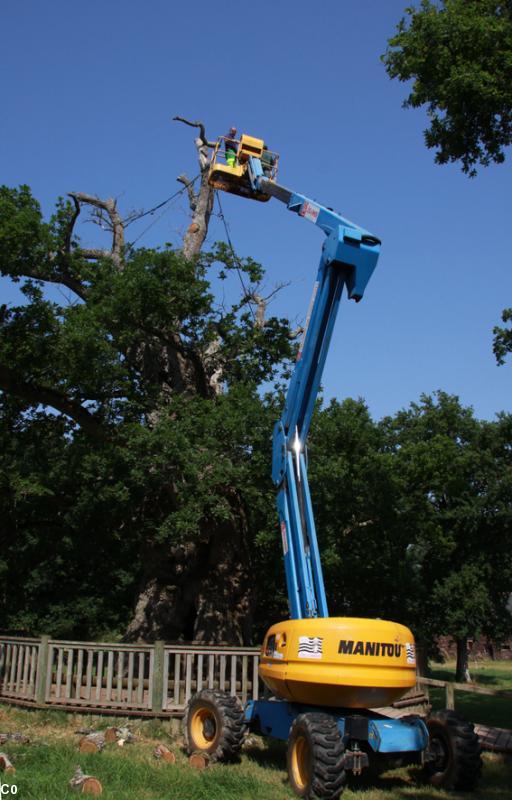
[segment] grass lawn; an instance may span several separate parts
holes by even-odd
[[[512,698],[493,697],[456,691],[455,696],[455,708],[468,719],[475,723],[507,728],[512,728]],[[475,683],[489,689],[505,690],[512,691],[512,660],[510,661],[476,661],[470,662],[470,673]],[[432,664],[431,677],[441,680],[455,681],[455,662],[448,662],[441,664]],[[430,699],[434,709],[445,708],[445,690],[429,688]]]
[[[172,738],[163,725],[155,721],[147,722],[132,721],[132,731],[142,738],[137,743],[120,748],[115,744],[107,745],[102,753],[88,755],[78,754],[76,729],[83,727],[105,728],[109,725],[121,724],[120,720],[67,714],[55,711],[28,711],[0,705],[0,732],[19,731],[31,737],[31,743],[27,745],[4,744],[2,748],[10,757],[17,769],[15,776],[0,775],[1,782],[17,784],[19,800],[71,800],[76,795],[67,784],[79,763],[85,773],[96,776],[103,784],[105,800],[256,800],[283,800],[294,797],[286,781],[284,744],[276,743],[269,745],[256,737],[251,737],[239,764],[230,765],[213,765],[201,772],[189,767],[178,738]],[[419,768],[413,768],[390,771],[378,779],[368,778],[350,779],[344,798],[363,800],[432,800],[472,798],[476,800],[510,800],[510,787],[512,783],[512,759],[489,755],[485,757],[484,770],[480,789],[472,795],[442,792],[422,783]],[[160,762],[153,757],[153,748],[163,740],[178,756],[175,766]]]
[[[474,682],[487,688],[494,689],[512,690],[512,659],[501,661],[470,661],[470,673]],[[455,661],[448,661],[442,664],[433,663],[431,666],[432,677],[441,680],[455,680],[455,669],[456,665]]]

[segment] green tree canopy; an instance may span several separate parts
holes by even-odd
[[[268,438],[272,427],[257,387],[276,378],[293,350],[287,321],[271,317],[259,323],[249,308],[248,297],[262,279],[262,268],[250,259],[241,261],[223,246],[189,259],[169,246],[159,250],[125,248],[121,253],[83,250],[73,231],[77,208],[61,201],[49,222],[27,188],[0,188],[0,273],[18,283],[24,297],[20,304],[2,307],[0,323],[0,405],[3,602],[4,626],[77,635],[121,628],[136,595],[145,605],[129,635],[232,641],[249,640],[253,591],[250,573],[250,538],[258,513],[256,474],[252,454],[263,433]],[[248,284],[247,294],[231,304],[216,302],[210,279],[225,281],[237,269]],[[71,301],[56,301],[46,288],[54,282],[74,292]]]
[[[402,18],[383,58],[389,77],[412,82],[411,91],[404,103],[405,108],[426,106],[431,125],[425,131],[426,146],[436,150],[435,161],[441,164],[460,161],[464,172],[471,176],[476,175],[476,165],[486,166],[492,162],[503,163],[506,148],[512,141],[512,3],[495,0],[423,0],[418,8],[412,6],[406,9],[407,17]]]
[[[506,324],[502,326],[495,326],[493,330],[494,335],[493,346],[493,350],[498,364],[504,364],[506,356],[512,352],[512,327],[504,327],[508,323],[512,323],[512,308],[503,309],[502,316],[502,322]]]
[[[406,561],[410,576],[408,604],[415,620],[414,628],[422,641],[431,642],[436,635],[449,634],[458,642],[458,677],[463,681],[466,670],[467,639],[486,633],[496,638],[512,630],[512,619],[506,609],[512,578],[512,495],[510,438],[512,421],[511,415],[503,415],[495,422],[483,422],[476,419],[471,408],[463,408],[457,398],[439,391],[434,397],[423,396],[419,404],[414,403],[406,410],[383,422],[389,434],[388,446],[394,453],[393,469],[402,486],[400,496],[402,521],[410,535]]]
[[[382,58],[389,76],[402,81],[412,81],[411,91],[403,104],[405,108],[426,107],[431,125],[424,131],[426,146],[436,151],[435,159],[438,164],[461,161],[463,172],[472,177],[476,175],[476,165],[487,166],[492,162],[501,163],[505,158],[505,149],[512,143],[512,3],[495,0],[422,0],[419,9],[413,6],[406,8],[407,16],[399,22],[397,32],[388,42],[388,48]],[[512,330],[507,325],[494,327],[493,350],[498,364],[503,364],[507,355],[512,352]],[[512,309],[508,308],[502,312],[502,321],[506,324],[512,320]]]
[[[512,416],[503,414],[494,422],[477,421],[471,408],[464,408],[456,398],[440,391],[377,423],[372,420],[363,401],[333,402],[317,414],[311,436],[311,489],[324,565],[330,613],[395,619],[411,627],[426,655],[435,653],[435,640],[440,635],[451,635],[459,645],[459,677],[463,680],[467,639],[483,634],[495,640],[510,635],[512,622],[507,606],[512,580]]]

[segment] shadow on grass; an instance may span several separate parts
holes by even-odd
[[[350,776],[346,784],[354,793],[361,792],[372,796],[371,792],[378,792],[377,797],[410,800],[414,798],[420,800],[440,800],[444,798],[448,800],[464,799],[471,800],[510,800],[512,795],[510,788],[512,781],[512,758],[505,756],[489,755],[484,758],[482,777],[476,789],[472,791],[451,791],[441,789],[431,786],[424,776],[422,768],[418,765],[398,770],[391,770],[381,776],[372,775],[369,770],[358,778]]]
[[[484,764],[480,786],[473,792],[457,792],[442,790],[431,786],[425,778],[421,766],[412,766],[388,770],[379,775],[365,769],[360,777],[348,773],[346,787],[355,797],[388,798],[395,800],[449,800],[511,800],[512,770],[512,758],[506,756],[488,755],[484,758]],[[283,787],[287,783],[286,764],[286,743],[271,740],[260,744],[249,745],[244,751],[245,756],[260,767],[281,771]]]
[[[368,792],[371,790],[376,790],[386,792],[395,792],[401,789],[411,789],[412,786],[422,785],[424,784],[416,779],[412,781],[408,770],[401,770],[399,774],[395,771],[389,771],[382,775],[377,775],[370,770],[372,769],[366,769],[360,776],[356,776],[351,773],[347,774],[347,787],[354,792]]]
[[[286,753],[287,747],[285,742],[274,740],[266,740],[259,744],[249,745],[244,748],[243,753],[250,760],[262,767],[269,768],[273,768],[279,770],[286,770]]]
[[[382,775],[378,775],[367,769],[359,776],[354,776],[351,772],[347,773],[346,788],[355,793],[367,793],[373,790],[385,793],[385,796],[402,797],[410,798],[415,796],[410,792],[421,789],[421,800],[439,800],[439,794],[425,782],[421,769],[416,767],[409,767],[398,770],[388,770]],[[251,745],[244,749],[245,756],[260,767],[279,770],[283,775],[283,784],[287,784],[286,763],[286,743],[273,740],[260,744]]]
[[[499,697],[484,696],[467,692],[457,691],[455,697],[455,710],[472,723],[504,728],[512,728],[512,699]],[[431,688],[429,692],[430,700],[435,711],[446,707],[446,702],[444,690]]]

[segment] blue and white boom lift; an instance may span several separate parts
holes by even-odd
[[[209,180],[215,188],[265,202],[273,197],[320,228],[325,236],[305,332],[288,389],[284,411],[274,428],[272,478],[276,487],[290,614],[290,619],[274,624],[266,634],[261,650],[259,673],[272,697],[249,701],[243,709],[237,699],[211,687],[192,696],[184,717],[186,745],[190,753],[199,751],[223,762],[238,756],[246,730],[288,742],[288,775],[293,790],[299,797],[337,799],[343,791],[347,770],[358,774],[366,767],[399,764],[423,764],[427,776],[435,785],[466,790],[475,787],[481,770],[480,745],[472,725],[451,711],[441,711],[425,721],[417,715],[396,719],[376,711],[393,703],[417,682],[414,637],[406,627],[391,621],[329,616],[307,476],[305,448],[312,416],[343,290],[354,301],[359,302],[377,264],[381,243],[377,237],[328,208],[276,182],[278,155],[267,151],[262,140],[244,134],[237,143],[236,160],[225,163],[226,142],[220,138],[211,161]]]

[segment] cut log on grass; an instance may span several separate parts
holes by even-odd
[[[81,791],[81,794],[88,795],[98,796],[102,794],[103,788],[101,782],[97,779],[93,777],[88,777],[84,780]]]
[[[4,753],[0,753],[0,771],[7,773],[15,773],[15,768],[11,762],[8,756]]]
[[[102,795],[103,788],[101,783],[97,778],[83,773],[80,766],[77,766],[75,773],[69,782],[71,788],[81,794],[86,794],[96,796]]]
[[[110,743],[117,742],[118,738],[118,732],[117,734],[118,729],[114,727],[110,727],[105,730],[104,735],[105,743]]]
[[[189,758],[189,765],[194,768],[199,770],[206,769],[209,764],[209,759],[207,755],[203,753],[193,753]]]
[[[92,733],[82,738],[79,743],[79,751],[83,753],[92,753],[101,752],[105,745],[105,737],[100,733]]]
[[[159,759],[168,763],[173,764],[176,762],[176,758],[175,754],[164,745],[160,743],[155,749],[153,754],[155,758]]]
[[[127,726],[123,726],[115,729],[118,742],[121,746],[125,744],[132,744],[138,741],[138,737],[132,734],[130,730]]]
[[[29,738],[25,735],[18,732],[12,733],[0,733],[0,745],[4,744],[5,742],[10,741],[15,742],[21,744],[26,744],[30,742]]]

